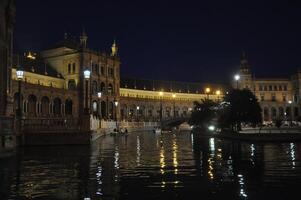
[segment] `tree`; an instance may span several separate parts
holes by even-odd
[[[211,100],[206,99],[202,99],[201,102],[194,101],[194,109],[191,114],[191,116],[189,120],[189,124],[192,125],[205,129],[207,128],[210,122],[216,115],[215,109],[214,108],[216,107],[216,103]]]
[[[241,130],[241,122],[253,124],[251,126],[255,126],[262,123],[261,108],[258,101],[254,95],[250,90],[246,89],[240,90],[234,89],[225,95],[224,99],[225,105],[220,109],[219,114],[218,122],[221,128],[230,128],[237,131]]]

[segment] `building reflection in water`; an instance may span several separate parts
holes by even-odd
[[[205,199],[260,199],[266,192],[276,188],[280,188],[286,191],[286,196],[294,192],[298,193],[301,175],[300,168],[300,143],[280,143],[255,144],[209,138],[199,138],[190,134],[176,134],[154,135],[147,133],[134,133],[128,135],[128,143],[124,143],[124,136],[114,137],[109,136],[103,137],[95,147],[70,146],[66,147],[39,147],[22,149],[15,159],[11,159],[11,164],[5,159],[0,160],[0,184],[0,199],[50,199],[73,200],[88,197],[92,199],[134,199],[148,193],[148,199],[196,199],[201,196]]]
[[[245,183],[244,178],[242,174],[238,174],[237,176],[238,178],[239,188],[240,186],[239,195],[240,197],[247,198],[247,195],[245,189]]]
[[[141,151],[140,138],[138,134],[137,138],[136,142],[137,140],[136,149],[136,163],[139,168],[140,164]]]
[[[173,155],[173,160],[174,174],[176,175],[178,172],[178,161],[177,154],[178,148],[176,136],[174,134],[173,139],[172,149]]]
[[[210,152],[208,160],[208,175],[210,180],[213,180],[214,178],[214,165],[215,149],[215,143],[214,138],[210,138],[209,141],[209,152]]]
[[[250,160],[253,166],[254,164],[255,166],[255,150],[256,152],[255,146],[256,145],[252,144],[250,146],[250,158],[251,156]]]
[[[290,157],[292,164],[292,168],[295,169],[296,164],[295,159],[296,161],[296,149],[294,148],[296,148],[294,143],[290,143]]]

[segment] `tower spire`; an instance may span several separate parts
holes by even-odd
[[[246,53],[243,49],[241,56],[240,63],[240,71],[243,72],[248,73],[250,70],[247,57]]]
[[[118,53],[118,49],[115,38],[114,40],[111,48],[111,56],[113,56],[113,57],[117,56]]]
[[[80,37],[80,43],[83,48],[86,48],[87,46],[87,41],[88,37],[85,31],[84,26],[82,32],[82,33]]]

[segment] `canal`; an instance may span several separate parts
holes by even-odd
[[[13,199],[62,199],[66,200],[90,198],[94,200],[99,199],[200,199],[208,200],[223,199],[289,199],[296,195],[300,194],[301,176],[301,165],[300,161],[301,143],[249,143],[226,140],[220,140],[212,138],[197,138],[189,133],[183,133],[159,135],[147,132],[132,133],[128,136],[121,136],[115,137],[108,135],[100,139],[91,146],[64,146],[32,147],[20,148],[15,156],[7,158],[0,158],[0,200]]]

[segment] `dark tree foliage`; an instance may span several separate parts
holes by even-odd
[[[216,115],[215,109],[216,105],[216,103],[211,100],[206,99],[202,99],[201,102],[194,101],[194,109],[191,114],[191,116],[189,120],[189,124],[192,125],[202,128],[207,128],[210,122]]]
[[[219,112],[218,123],[221,128],[230,128],[237,131],[241,129],[241,123],[248,123],[254,126],[261,124],[262,120],[261,109],[257,99],[251,91],[247,89],[239,90],[235,89],[225,95],[224,99],[225,105],[221,108]]]

